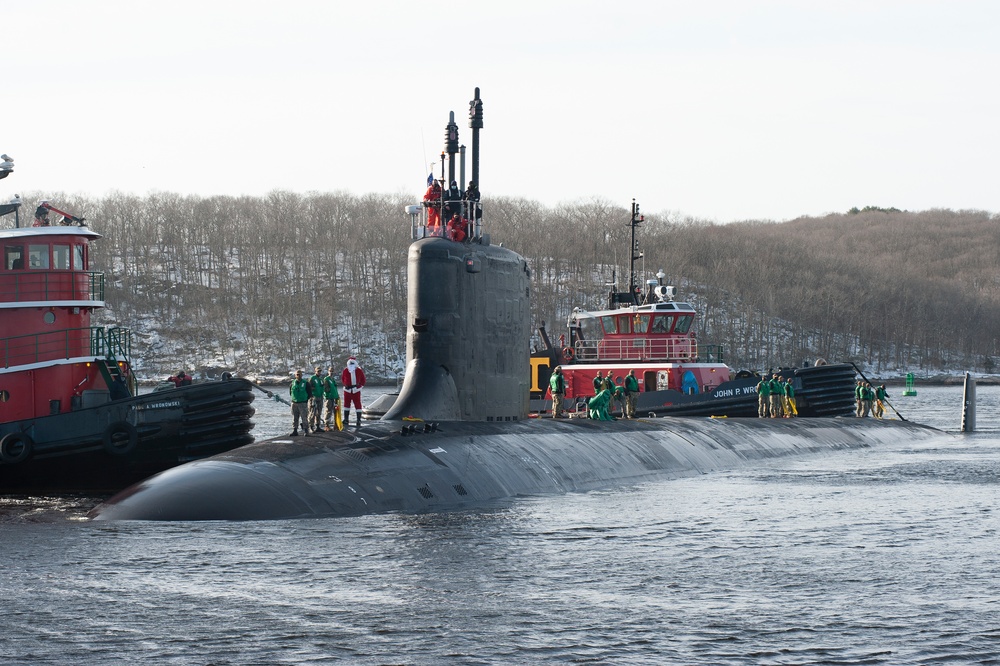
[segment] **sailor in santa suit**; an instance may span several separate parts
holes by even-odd
[[[361,391],[365,383],[365,375],[363,370],[358,364],[355,356],[350,356],[341,376],[343,388],[344,424],[349,424],[351,406],[354,405],[356,410],[356,426],[360,428],[362,407],[361,402]]]

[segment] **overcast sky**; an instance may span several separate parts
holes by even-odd
[[[448,112],[455,111],[463,143],[471,146],[467,106],[477,85],[484,101],[481,179],[483,193],[520,196],[550,205],[599,198],[627,205],[635,197],[645,210],[723,221],[746,219],[782,220],[873,205],[915,210],[934,208],[1000,210],[997,164],[1000,153],[1000,1],[711,0],[435,2],[252,0],[225,1],[9,0],[2,4],[4,96],[0,118],[0,151],[15,157],[15,174],[0,182],[0,199],[18,192],[105,194],[110,191],[261,195],[273,190],[422,194],[429,166],[441,152]]]

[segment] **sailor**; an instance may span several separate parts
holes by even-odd
[[[353,404],[356,411],[356,427],[360,427],[362,406],[361,399],[361,391],[365,384],[365,375],[363,370],[359,365],[355,356],[350,356],[341,376],[342,383],[344,387],[344,423],[348,424],[350,420],[350,409]]]
[[[331,365],[328,369],[328,375],[323,378],[323,396],[325,400],[326,407],[325,422],[325,431],[331,431],[331,422],[340,406],[340,398],[338,386],[335,377],[335,368]]]
[[[550,386],[552,398],[552,412],[553,418],[561,418],[563,410],[563,403],[565,396],[565,379],[562,373],[561,366],[556,366],[550,378]]]
[[[771,418],[779,418],[783,416],[783,411],[784,387],[777,373],[774,373],[770,382],[770,414]]]
[[[875,391],[875,403],[874,408],[876,417],[881,419],[884,415],[885,409],[885,404],[888,398],[888,394],[884,384],[881,384]]]
[[[469,216],[471,219],[478,220],[482,218],[482,212],[480,202],[481,195],[475,181],[470,181],[468,184],[465,195],[467,200],[470,204],[469,209],[470,213]]]
[[[593,381],[594,391],[595,395],[604,389],[604,380],[599,370],[595,375]]]
[[[427,222],[428,232],[432,235],[440,235],[441,223],[441,202],[442,192],[441,187],[438,181],[434,180],[428,188],[423,199],[424,205],[427,209]]]
[[[770,414],[770,382],[764,374],[757,386],[758,400],[758,416],[761,418],[768,418]]]
[[[48,209],[41,205],[36,208],[34,218],[33,227],[42,227],[51,226],[47,216],[49,212]]]
[[[457,181],[452,180],[449,189],[443,193],[443,199],[445,203],[445,216],[449,219],[456,214],[461,214],[462,210],[462,201],[464,197],[462,192],[458,186]]]
[[[792,379],[790,376],[786,382],[784,388],[784,395],[785,417],[788,418],[798,416],[796,400],[795,399],[795,392]]]
[[[295,378],[291,384],[289,390],[291,401],[291,412],[293,416],[293,430],[289,436],[298,436],[298,425],[301,418],[304,433],[307,437],[309,433],[309,383],[303,379],[303,370],[297,370],[295,374]]]
[[[856,382],[855,393],[856,406],[855,417],[862,417],[863,405],[863,399],[864,387],[862,381],[859,380]]]
[[[324,392],[322,368],[319,366],[314,367],[314,374],[308,378],[310,392],[309,411],[309,426],[314,431],[320,431],[322,423],[322,414],[324,402]]]
[[[611,390],[604,389],[597,393],[594,397],[590,398],[588,405],[588,415],[589,419],[607,421],[614,420],[609,411],[612,394]]]
[[[627,375],[624,382],[625,400],[625,416],[629,419],[635,418],[636,403],[639,390],[639,385],[634,369],[631,369]]]
[[[862,388],[862,417],[867,417],[872,409],[872,405],[875,395],[870,383],[865,382]]]
[[[461,242],[464,241],[467,235],[466,231],[467,221],[457,213],[452,215],[452,216],[447,225],[447,239],[457,242]]]
[[[615,388],[615,384],[613,376],[614,370],[609,370],[603,380],[602,385],[602,389],[607,390],[613,392]]]

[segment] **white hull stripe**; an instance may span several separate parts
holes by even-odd
[[[95,357],[89,356],[87,357],[79,357],[66,359],[48,360],[43,362],[20,365],[12,366],[8,368],[0,367],[0,375],[31,370],[35,370],[58,365],[69,365],[83,363],[95,363]]]

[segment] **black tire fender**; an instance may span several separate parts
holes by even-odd
[[[138,443],[138,431],[133,425],[127,422],[118,422],[110,425],[106,428],[103,434],[103,444],[105,451],[112,455],[119,456],[127,455],[133,451]]]
[[[27,460],[31,455],[33,451],[33,442],[30,436],[25,433],[9,433],[0,439],[0,461],[9,464],[18,464]]]
[[[228,372],[224,372],[221,377],[223,381],[229,381],[233,378],[232,374]]]

